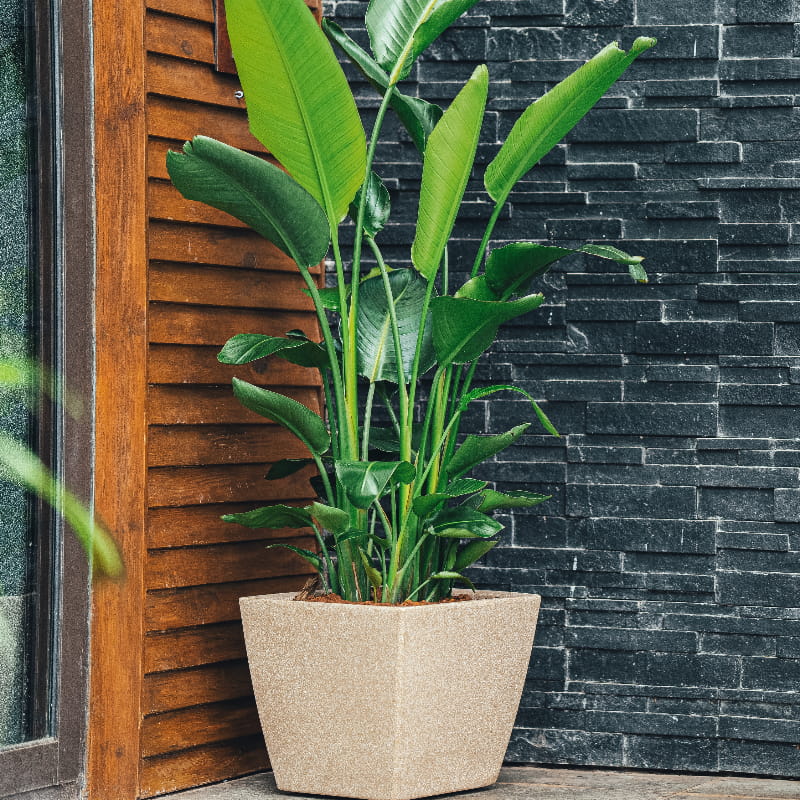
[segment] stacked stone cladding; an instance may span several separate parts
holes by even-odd
[[[645,257],[652,282],[642,287],[600,260],[565,260],[539,284],[548,305],[507,327],[478,374],[483,383],[513,382],[540,397],[563,437],[544,436],[535,428],[480,473],[505,489],[535,489],[554,495],[547,504],[506,517],[506,537],[471,574],[484,587],[540,592],[545,598],[535,654],[508,758],[511,762],[596,765],[800,776],[800,165],[800,6],[796,0],[484,0],[428,51],[404,89],[446,105],[477,63],[488,63],[492,82],[477,166],[450,252],[457,279],[467,272],[491,208],[482,186],[482,170],[526,105],[613,39],[626,47],[640,34],[660,39],[559,146],[519,184],[494,236],[493,245],[522,240],[569,245],[585,241],[612,243]],[[377,170],[390,178],[394,226],[378,238],[392,266],[408,266],[420,169],[414,146],[392,118]],[[498,433],[532,417],[526,401],[500,396],[471,410],[471,430]],[[366,4],[340,1],[326,9],[345,29],[354,30]],[[368,130],[379,101],[367,86],[355,83]]]

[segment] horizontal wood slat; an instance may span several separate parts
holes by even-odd
[[[145,576],[146,589],[151,590],[228,583],[234,581],[255,580],[308,572],[308,563],[292,551],[279,547],[268,549],[266,545],[276,543],[271,540],[223,544],[198,547],[150,551]],[[306,549],[314,549],[315,541],[309,530],[300,530],[291,538],[283,541],[294,546]]]
[[[215,663],[243,659],[246,655],[241,623],[236,621],[224,623],[207,625],[162,633],[151,633],[146,636],[144,642],[144,664],[146,673],[177,670]]]
[[[210,23],[214,22],[213,4],[213,0],[147,0],[147,8],[158,11],[178,16],[190,18]]]
[[[203,386],[162,386],[151,386],[148,393],[148,411],[150,423],[155,425],[242,424],[267,424],[267,419],[251,411],[239,403],[229,387]],[[317,412],[320,410],[318,394],[314,389],[303,387],[281,387],[281,393],[300,402]]]
[[[194,136],[200,134],[212,137],[235,147],[258,153],[266,152],[266,148],[250,134],[247,125],[245,111],[236,109],[229,109],[213,105],[202,105],[187,101],[157,96],[151,96],[148,103],[148,132],[150,136],[172,140],[189,140]]]
[[[262,270],[231,269],[223,267],[204,266],[159,262],[151,262],[150,270],[149,292],[151,300],[175,303],[248,308],[314,311],[313,302],[302,290],[306,285],[300,275],[283,272],[266,272]]]
[[[221,348],[215,345],[203,346],[155,344],[150,346],[148,364],[148,381],[153,384],[167,384],[224,385],[229,387],[234,376],[255,384],[273,388],[283,386],[318,386],[319,373],[315,370],[292,364],[278,357],[273,357],[238,366],[219,363],[217,356]]]
[[[182,750],[200,745],[228,740],[258,733],[260,729],[257,712],[250,701],[233,700],[145,717],[142,724],[143,752],[144,757]]]
[[[321,401],[318,373],[274,358],[236,367],[218,363],[218,350],[233,335],[247,332],[281,336],[291,329],[303,329],[312,339],[320,339],[318,322],[293,260],[227,214],[184,199],[169,182],[165,155],[201,133],[276,162],[250,133],[236,76],[215,70],[214,0],[147,0],[143,23],[147,100],[148,332],[146,424],[147,428],[146,559],[144,565],[144,640],[139,767],[140,796],[160,794],[263,769],[267,761],[252,699],[239,616],[239,596],[299,589],[313,569],[303,559],[284,549],[266,550],[269,543],[282,541],[313,548],[315,541],[309,530],[257,530],[223,522],[221,514],[243,512],[273,501],[304,505],[312,499],[311,467],[280,481],[265,481],[265,474],[277,458],[307,456],[302,444],[281,427],[244,409],[232,395],[230,380],[235,376],[292,396],[319,412]],[[312,270],[321,286],[324,280],[322,265]]]
[[[289,271],[296,274],[297,268],[293,261],[276,247],[251,230],[196,226],[189,226],[163,221],[151,221],[148,233],[149,256],[154,260],[217,265],[274,271]],[[321,267],[313,267],[310,271],[319,274]]]
[[[145,43],[148,51],[210,64],[214,63],[214,45],[213,26],[209,23],[190,19],[178,18],[151,11],[145,17]]]
[[[147,63],[147,89],[151,94],[191,100],[236,109],[245,109],[245,104],[241,92],[241,88],[238,77],[217,72],[210,65],[195,63],[183,59],[150,53]]]
[[[148,441],[148,465],[153,466],[190,466],[255,463],[262,463],[287,458],[308,458],[308,450],[292,433],[279,426],[213,426],[150,427]]]
[[[144,759],[141,770],[141,784],[143,796],[186,789],[202,784],[215,782],[266,769],[268,764],[263,738],[259,735],[215,745],[209,745],[168,755]]]
[[[232,309],[151,302],[149,313],[150,322],[149,337],[151,343],[177,344],[216,345],[221,347],[228,339],[239,333],[259,333],[267,335],[281,336],[292,329],[300,329],[313,338],[317,330],[316,316],[310,313],[276,310]]]
[[[247,464],[243,465],[151,468],[149,472],[148,499],[150,508],[198,505],[208,503],[249,502],[266,504],[308,498],[312,495],[307,481],[314,472],[311,468],[305,469],[281,481],[266,481],[264,477],[270,468],[270,464]]]
[[[181,670],[147,675],[144,681],[143,708],[146,714],[160,713],[215,702],[248,697],[252,695],[252,686],[246,661],[237,661],[185,670]]]
[[[292,536],[294,532],[290,529],[269,530],[247,528],[237,524],[225,522],[219,518],[223,515],[247,512],[259,505],[252,502],[200,506],[151,509],[149,513],[148,536],[148,547],[152,549],[159,548],[180,547],[252,540],[281,539]],[[303,506],[308,504],[309,500],[300,500],[290,504]]]
[[[299,590],[307,579],[305,574],[285,577],[191,588],[154,591],[147,594],[145,603],[146,613],[146,631],[165,631],[185,627],[240,620],[239,597]]]

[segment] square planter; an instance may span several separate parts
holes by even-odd
[[[241,598],[240,602],[250,669],[262,728],[278,788],[285,791],[384,800],[403,800],[482,787],[496,782],[510,736],[526,675],[541,598],[537,595],[479,591],[473,600],[422,606],[396,607],[293,601],[294,593]]]

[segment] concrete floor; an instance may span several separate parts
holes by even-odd
[[[651,800],[800,800],[800,780],[787,780],[623,771],[521,767],[507,767],[502,770],[498,783],[485,789],[444,796],[439,796],[439,800],[529,800]],[[167,796],[166,800],[304,800],[305,795],[285,794],[277,791],[271,773],[264,773]]]

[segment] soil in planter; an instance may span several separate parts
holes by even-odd
[[[445,603],[468,601],[473,599],[473,595],[465,594],[459,595],[437,601],[426,601],[406,600],[401,603],[390,604],[373,601],[347,601],[337,594],[331,593],[320,595],[301,596],[301,593],[293,599],[301,601],[361,605],[368,605],[392,607],[405,606],[414,606],[435,605]]]

